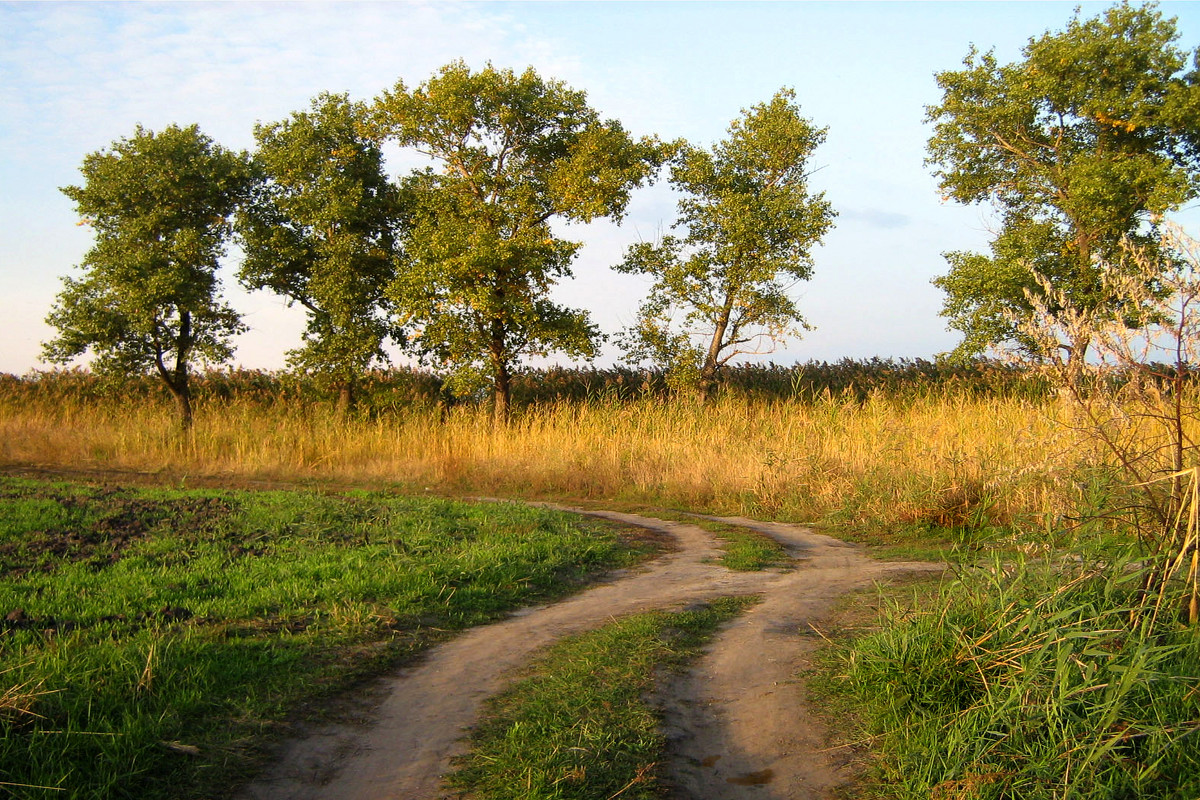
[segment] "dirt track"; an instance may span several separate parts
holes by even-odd
[[[827,614],[838,595],[898,573],[939,570],[941,565],[871,561],[857,548],[797,526],[726,517],[720,521],[764,532],[784,544],[797,566],[789,571],[732,572],[715,563],[720,554],[714,537],[699,526],[613,512],[579,512],[666,533],[679,548],[635,570],[614,574],[600,584],[563,602],[524,610],[498,623],[472,630],[433,650],[418,663],[382,680],[372,693],[361,724],[332,725],[288,744],[274,766],[237,796],[242,800],[426,800],[456,796],[440,785],[465,729],[477,718],[483,700],[498,691],[511,673],[538,650],[564,636],[601,625],[614,617],[643,610],[676,607],[725,595],[756,594],[763,601],[725,627],[688,674],[661,692],[672,759],[671,775],[679,797],[708,800],[822,798],[847,777],[823,749],[825,733],[810,714],[797,679],[814,644],[810,626]]]

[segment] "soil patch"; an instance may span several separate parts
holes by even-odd
[[[219,497],[205,497],[147,500],[125,490],[103,487],[81,490],[74,486],[57,487],[44,484],[36,486],[0,486],[0,502],[25,503],[36,509],[40,506],[47,521],[42,528],[15,540],[0,541],[0,577],[19,577],[30,572],[53,570],[63,563],[88,562],[99,568],[119,561],[130,548],[164,526],[192,532],[199,537],[219,528],[220,521],[234,510],[232,503]]]

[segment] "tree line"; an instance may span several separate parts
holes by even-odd
[[[527,358],[556,352],[584,360],[595,356],[602,335],[585,310],[562,307],[549,297],[555,283],[568,279],[580,245],[554,232],[553,222],[623,218],[633,191],[665,175],[680,197],[671,234],[631,246],[616,270],[650,277],[652,286],[633,325],[617,337],[630,361],[665,367],[673,382],[711,395],[725,366],[740,355],[765,352],[807,327],[789,288],[813,274],[812,250],[832,226],[836,211],[809,183],[812,156],[828,132],[804,117],[789,88],[744,111],[712,147],[631,134],[590,107],[584,93],[537,74],[453,62],[414,88],[401,81],[369,103],[326,92],[283,121],[256,125],[254,153],[228,151],[193,126],[136,133],[84,158],[82,185],[63,188],[96,236],[78,278],[67,278],[48,319],[59,335],[45,346],[46,359],[63,364],[91,351],[94,370],[119,374],[156,373],[174,397],[184,426],[191,423],[190,374],[196,363],[219,364],[231,358],[231,338],[246,326],[221,298],[217,267],[231,241],[245,254],[236,278],[247,288],[269,290],[302,307],[307,317],[302,344],[289,352],[289,366],[328,381],[347,408],[364,373],[387,362],[385,347],[393,343],[435,370],[452,393],[489,388],[497,421],[508,418],[514,370]],[[944,100],[927,111],[933,130],[927,158],[947,200],[992,204],[1003,220],[988,254],[948,253],[949,273],[934,281],[947,293],[943,314],[965,337],[955,354],[965,358],[1009,346],[1036,356],[1045,345],[1022,337],[1020,320],[1037,306],[1040,291],[1110,316],[1129,315],[1101,284],[1099,261],[1118,259],[1122,242],[1154,247],[1156,221],[1200,194],[1200,55],[1178,49],[1175,23],[1150,6],[1117,5],[1095,19],[1073,18],[1066,30],[1029,41],[1021,61],[1006,66],[972,48],[961,70],[937,74]],[[391,143],[424,158],[429,165],[395,177],[387,175],[382,149]],[[1089,342],[1064,340],[1056,345],[1082,360]]]

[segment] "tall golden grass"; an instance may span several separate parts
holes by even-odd
[[[135,402],[57,396],[43,403],[34,392],[0,394],[0,460],[8,464],[120,469],[235,478],[393,485],[409,490],[636,502],[809,521],[875,525],[910,523],[965,527],[1056,519],[1078,507],[1077,466],[1097,457],[1093,444],[1059,423],[1054,401],[1012,397],[972,397],[949,391],[902,397],[876,391],[864,398],[828,394],[815,399],[751,399],[731,395],[708,404],[652,398],[546,402],[519,409],[509,427],[493,428],[487,411],[468,406],[445,410],[428,403],[373,416],[340,417],[320,403],[266,403],[250,399],[210,400],[198,408],[193,430],[179,433],[169,405],[146,396]]]

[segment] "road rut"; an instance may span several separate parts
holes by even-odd
[[[555,507],[660,532],[674,540],[676,549],[634,569],[611,574],[600,583],[566,600],[517,612],[503,621],[471,630],[435,648],[416,663],[382,679],[369,695],[379,699],[362,724],[330,724],[286,745],[277,761],[237,796],[242,800],[436,800],[457,796],[443,786],[441,777],[461,751],[464,732],[478,717],[484,700],[504,687],[511,674],[539,650],[565,636],[595,628],[616,617],[646,610],[679,607],[728,595],[759,595],[763,601],[723,628],[688,673],[660,691],[671,755],[670,778],[678,798],[787,800],[822,797],[848,777],[822,750],[825,732],[808,709],[797,676],[815,645],[810,627],[828,613],[833,602],[845,592],[897,574],[942,569],[942,565],[873,561],[858,548],[799,526],[737,518],[710,518],[765,533],[785,545],[795,569],[737,573],[720,566],[718,540],[698,525],[616,512]]]

